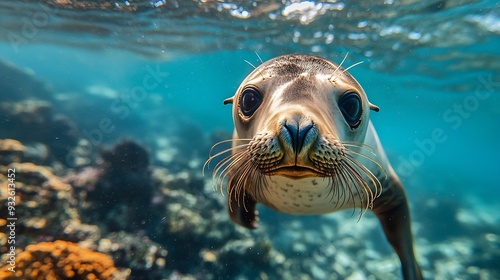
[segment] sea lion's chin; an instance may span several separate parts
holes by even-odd
[[[325,177],[325,175],[320,173],[320,172],[310,167],[302,166],[298,166],[294,165],[296,166],[286,166],[275,169],[271,172],[268,172],[268,175],[275,176],[280,176],[296,180],[312,177]]]

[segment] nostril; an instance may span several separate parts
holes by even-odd
[[[301,123],[297,121],[293,120],[290,122],[285,121],[283,125],[288,132],[291,142],[293,148],[296,153],[298,154],[302,148],[307,137],[308,132],[314,127],[314,123],[310,121]]]

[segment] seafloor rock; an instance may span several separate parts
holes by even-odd
[[[66,117],[55,114],[50,103],[46,101],[34,100],[27,100],[16,102],[0,102],[0,109],[4,115],[0,123],[0,138],[11,138],[19,140],[26,144],[43,143],[47,146],[51,156],[63,164],[68,165],[67,156],[78,143],[79,134],[74,123]]]
[[[105,149],[101,151],[101,157],[104,161],[103,166],[108,169],[109,176],[115,176],[115,172],[122,176],[126,172],[134,172],[142,174],[148,173],[149,161],[149,156],[147,150],[142,147],[138,144],[131,140],[123,140],[110,149]]]
[[[155,226],[151,228],[150,235],[154,236],[158,236],[159,242],[167,246],[171,258],[172,266],[184,273],[194,271],[193,261],[200,263],[199,252],[206,246],[220,246],[225,242],[227,231],[224,230],[225,226],[213,221],[216,215],[213,199],[205,197],[203,180],[188,171],[180,172],[176,174],[170,174],[167,170],[160,168],[156,168],[153,172],[153,176],[156,183],[157,190],[153,199],[155,215],[154,213]]]
[[[51,92],[49,86],[36,78],[32,71],[23,70],[10,63],[0,60],[0,73],[2,73],[2,78],[0,82],[0,100],[16,101],[26,99],[36,98],[41,99],[49,99],[51,96]]]
[[[415,199],[415,205],[418,205],[418,211],[415,211],[415,217],[418,218],[419,224],[426,225],[432,224],[432,227],[423,226],[419,228],[419,232],[433,241],[442,241],[448,239],[446,238],[454,237],[464,232],[465,228],[462,224],[457,221],[457,214],[459,213],[460,203],[456,198],[445,195],[439,197],[425,198],[426,199],[418,198]]]
[[[214,264],[214,269],[217,276],[222,275],[227,275],[228,278],[235,278],[242,275],[245,275],[251,279],[255,279],[258,278],[261,271],[269,271],[270,268],[275,269],[277,268],[275,260],[273,256],[276,252],[272,250],[272,245],[269,240],[261,240],[257,241],[250,238],[246,238],[244,239],[239,239],[229,240],[217,253],[217,263]]]
[[[146,149],[131,140],[123,140],[110,149],[101,151],[101,156],[103,163],[101,164],[102,172],[93,192],[89,194],[89,198],[94,201],[99,200],[106,203],[98,204],[98,211],[102,213],[107,213],[106,218],[108,225],[110,231],[128,230],[133,231],[147,227],[151,217],[151,203],[153,192],[150,170],[149,169],[149,155]],[[124,223],[113,226],[116,221],[121,221]]]
[[[118,271],[112,259],[104,254],[83,248],[73,243],[59,240],[52,242],[43,242],[27,246],[24,251],[17,255],[16,262],[15,273],[8,270],[9,264],[0,269],[0,279],[10,280],[19,279],[31,280],[38,279],[118,279]]]
[[[34,242],[62,239],[78,242],[89,243],[96,243],[100,236],[100,230],[95,226],[82,224],[75,206],[78,202],[73,198],[71,186],[61,181],[49,168],[36,165],[32,163],[12,163],[6,166],[0,164],[0,185],[5,186],[9,183],[15,185],[15,196],[16,204],[11,216],[7,207],[0,207],[0,225],[4,225],[8,222],[3,217],[16,217],[16,248],[22,248]],[[4,262],[6,257],[7,241],[5,234],[0,233],[0,253]],[[0,205],[7,205],[9,194],[6,187],[0,189]],[[8,174],[15,174],[14,180],[8,180]]]
[[[200,279],[210,279],[248,277],[252,279],[260,277],[262,272],[267,270],[267,276],[276,278],[283,269],[284,258],[280,253],[273,249],[267,235],[255,238],[250,231],[232,223],[227,215],[225,202],[226,198],[213,190],[210,182],[202,177],[199,170],[188,169],[174,174],[163,168],[153,168],[153,177],[157,191],[153,200],[155,204],[153,218],[157,223],[147,233],[151,236],[155,236],[155,241],[163,245],[168,249],[167,268],[173,275],[177,273],[191,274]]]
[[[16,162],[21,162],[23,158],[26,147],[20,142],[16,140],[12,139],[0,139],[0,165],[5,165]]]
[[[117,267],[130,267],[130,275],[132,279],[163,279],[167,276],[165,268],[168,265],[167,260],[168,251],[161,245],[153,241],[148,237],[141,233],[131,234],[123,231],[112,233],[100,240],[98,244],[98,251],[106,254],[112,256]]]
[[[89,167],[84,169],[79,173],[67,178],[68,182],[74,186],[76,197],[82,202],[78,205],[83,221],[96,224],[107,232],[120,231],[125,230],[131,232],[146,228],[151,220],[153,189],[149,165],[149,156],[147,151],[136,143],[130,140],[125,140],[110,149],[104,149],[101,153],[102,163],[97,167]]]
[[[7,187],[8,180],[7,175],[9,169],[14,170],[15,178],[15,192],[16,204],[14,213],[10,216],[6,206],[0,209],[0,217],[18,217],[16,231],[22,234],[24,238],[35,239],[45,236],[57,236],[62,233],[64,228],[71,220],[75,221],[79,220],[78,214],[72,206],[76,202],[72,198],[70,185],[64,183],[47,168],[30,163],[13,163],[6,166],[0,165],[0,184]],[[7,205],[8,194],[3,187],[0,196],[0,205]]]
[[[2,121],[2,128],[1,133],[14,135],[11,138],[22,140],[29,138],[26,131],[30,131],[29,135],[37,139],[39,138],[36,132],[43,132],[35,130],[36,129],[41,130],[47,127],[47,125],[50,121],[52,113],[52,107],[48,101],[34,100],[26,100],[18,102],[1,102],[0,107],[6,118]]]
[[[490,233],[482,234],[474,234],[474,239],[471,239],[467,236],[455,237],[449,238],[438,243],[426,241],[426,244],[419,244],[417,251],[421,256],[420,261],[423,267],[432,272],[433,278],[438,279],[500,279],[500,269],[497,262],[500,258],[500,236],[491,232],[499,231],[496,225],[485,232],[491,231]]]

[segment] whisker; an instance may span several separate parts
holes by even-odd
[[[227,170],[229,170],[232,168],[241,161],[241,159],[245,157],[245,153],[244,152],[241,152],[230,155],[222,161],[217,164],[216,168],[213,172],[213,185],[214,183],[216,187],[220,185],[220,190],[223,196],[223,182],[227,175],[228,175]],[[219,187],[216,188],[219,189]]]
[[[239,169],[243,171],[239,174],[238,175],[238,179],[235,186],[235,190],[236,198],[243,198],[246,184],[248,179],[248,174],[251,173],[251,169],[252,169],[250,161],[246,161]],[[238,199],[238,206],[240,206],[240,199]],[[247,212],[246,205],[243,205],[245,210]],[[241,196],[241,192],[243,189],[243,196]],[[244,198],[243,201],[244,203]]]
[[[252,140],[253,139],[226,139],[228,140],[223,140],[216,143],[212,146],[210,150],[209,155],[212,154],[213,149],[220,145],[230,142],[233,143],[235,141],[248,141],[248,142]],[[235,148],[239,146],[234,146],[236,147],[232,147],[230,148]]]
[[[250,169],[249,178],[248,180],[252,182],[253,183],[252,187],[256,192],[260,190],[262,193],[263,189],[269,189],[264,187],[265,185],[265,180],[257,166],[257,165],[252,162],[252,165],[248,168]],[[248,213],[248,211],[245,204],[244,203],[244,208]]]
[[[235,166],[234,169],[237,172],[231,177],[237,181],[232,181],[232,187],[231,191],[229,195],[230,199],[235,198],[240,208],[242,204],[244,210],[248,213],[248,209],[246,206],[246,201],[245,196],[247,196],[246,189],[247,186],[251,181],[253,189],[261,187],[258,185],[261,184],[262,180],[260,177],[260,173],[256,164],[252,160],[248,160],[241,162],[240,159],[241,164],[239,166]]]
[[[256,50],[255,53],[262,65],[262,63],[264,63],[262,59],[258,53],[257,52]]]
[[[248,64],[252,67],[254,68],[252,69],[254,69],[258,68],[255,66],[247,60],[244,60],[244,62],[246,62]]]
[[[335,80],[333,79],[332,81],[332,79],[335,75],[337,72],[341,67],[345,61],[349,54],[349,53],[348,51],[341,62],[330,76],[328,79],[329,80],[332,82]]]
[[[381,169],[384,174],[386,174],[385,168],[379,163],[374,159],[364,154],[353,151],[349,149],[347,149],[347,153],[351,153],[362,157],[368,160],[376,165]]]
[[[382,192],[382,185],[379,179],[374,175],[372,171],[362,164],[350,156],[348,156],[345,158],[350,164],[354,165],[353,169],[357,168],[359,170],[354,170],[353,173],[356,177],[358,182],[362,185],[364,193],[365,193],[367,201],[366,202],[366,208],[361,214],[360,218],[364,213],[368,209],[373,207],[373,203],[374,199],[380,196]],[[373,187],[373,190],[363,178],[359,172],[360,170],[368,179]]]
[[[348,184],[348,179],[346,176],[344,168],[341,164],[335,168],[337,169],[336,173],[337,185],[338,183],[337,191],[338,191],[336,207],[342,207],[348,200],[346,193],[347,189],[346,184]],[[341,200],[342,197],[342,202]]]
[[[355,194],[358,194],[359,197],[359,189],[357,186],[356,182],[354,181],[355,177],[353,176],[351,167],[347,164],[345,164],[345,166],[346,174],[349,180],[348,189],[350,197],[350,199],[354,202],[353,213],[352,213],[354,216],[355,211],[358,207],[361,208],[361,204],[360,206],[357,206],[355,198]],[[355,190],[356,192],[356,193],[354,192]]]
[[[242,177],[238,175],[238,173],[232,175],[235,175],[231,177],[230,178],[228,183],[228,193],[229,201],[231,202],[233,198],[234,198],[238,199],[240,191],[241,188],[244,188],[244,184],[241,184],[240,181]],[[236,169],[229,169],[232,170],[240,170],[239,168],[233,167]],[[245,163],[244,161],[242,166],[246,166],[246,161]],[[226,173],[224,176],[224,178],[230,174]],[[238,200],[238,205],[240,205],[240,201]],[[231,190],[230,188],[229,190],[229,186],[232,186]],[[235,183],[234,180],[238,180]],[[221,187],[222,189],[222,185],[221,183]]]
[[[214,148],[219,145],[225,143],[232,141],[233,140],[223,140],[213,145],[209,153],[209,157],[205,162],[202,168],[202,176],[206,175],[205,174],[205,169],[209,168],[210,166],[210,162],[216,158],[226,153],[231,152],[235,150],[243,148],[249,145],[248,143],[239,145],[225,149],[219,152],[214,155],[211,155],[213,151]]]
[[[341,144],[346,147],[351,147],[358,148],[358,149],[366,151],[375,156],[376,156],[376,154],[374,148],[369,145],[364,143],[355,142],[351,142],[345,141],[347,142],[342,141]]]
[[[363,63],[365,62],[362,61],[358,62],[348,67],[341,72],[344,73],[348,71],[350,69],[354,67]]]
[[[380,196],[382,192],[382,185],[380,181],[376,175],[374,175],[372,171],[365,166],[355,161],[351,158],[350,160],[353,160],[355,164],[357,164],[358,167],[363,170],[372,183],[373,186],[375,190],[375,193],[373,199]]]
[[[242,144],[232,147],[228,148],[219,152],[214,155],[211,155],[208,159],[206,163],[208,163],[214,159],[226,153],[234,151],[234,150],[243,148],[249,145],[250,144]]]
[[[364,166],[360,166],[361,168],[367,176],[371,183],[374,189],[375,193],[372,192],[370,188],[371,196],[371,204],[373,204],[373,200],[378,197],[379,197],[382,192],[382,186],[380,182],[376,176],[370,170]],[[372,206],[374,205],[370,205],[370,208],[374,207]]]
[[[236,152],[238,153],[231,154],[226,157],[217,163],[213,172],[213,175],[218,174],[221,168],[227,164],[229,162],[240,156],[241,152]]]
[[[354,205],[353,210],[353,215],[357,207],[356,204],[355,195],[353,189],[354,188],[359,198],[359,189],[355,183],[354,180],[353,170],[351,166],[348,164],[344,162],[343,166],[345,171],[344,174],[346,178],[348,181],[346,186],[348,191],[349,191],[349,196],[352,201]],[[360,197],[361,203],[362,201]]]
[[[335,185],[332,185],[333,189],[333,194],[332,200],[336,195],[337,199],[335,203],[335,208],[340,207],[342,207],[345,203],[346,199],[345,198],[345,190],[344,186],[345,184],[343,181],[345,178],[341,169],[337,167],[336,166],[334,173],[335,177],[328,179]],[[339,206],[340,198],[343,197],[343,201]]]
[[[221,161],[221,167],[225,165],[224,169],[221,171],[219,172],[223,173],[227,173],[227,171],[245,163],[245,161],[244,161],[247,157],[247,152],[245,151],[241,151],[232,155],[225,160],[223,164]]]
[[[369,202],[369,188],[364,180],[357,170],[352,166],[351,165],[346,163],[345,166],[348,170],[348,175],[352,181],[353,183],[354,188],[361,203],[365,205],[364,201],[366,198],[366,206],[364,209],[360,206],[360,216],[358,220],[359,221],[368,208]],[[354,198],[353,192],[351,191],[352,198]],[[356,201],[353,199],[354,203]],[[354,210],[356,207],[355,205]],[[362,198],[365,197],[365,199]]]
[[[261,199],[260,198],[261,201],[265,199],[264,191],[266,190],[269,192],[270,192],[269,188],[267,188],[266,176],[267,176],[269,181],[271,177],[270,175],[264,175],[262,174],[258,168],[255,168],[254,171],[254,175],[257,179],[255,180],[256,184],[254,187],[254,188],[260,197]]]
[[[337,185],[339,185],[340,184],[336,184],[335,179],[339,177],[336,176],[334,177],[328,177],[328,181],[329,191],[325,198],[325,199],[332,195],[331,200],[330,198],[330,203],[334,200],[336,191],[337,191]],[[336,174],[338,170],[335,168],[333,172],[333,175],[337,175]],[[337,206],[338,202],[338,200],[337,199],[335,207]]]
[[[379,179],[378,178],[371,170],[362,164],[360,163],[351,156],[349,155],[349,157],[359,168],[363,169],[363,170],[372,181],[375,180],[376,182],[377,183],[373,183],[376,193],[375,197],[379,197],[381,195],[382,191],[382,186]],[[384,178],[387,178],[387,173],[384,167],[377,161],[369,156],[366,155],[358,152],[356,152],[350,149],[347,149],[346,153],[348,154],[352,154],[362,157],[368,160],[376,165],[384,175]]]

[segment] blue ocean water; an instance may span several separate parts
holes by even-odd
[[[185,139],[185,144],[197,154],[175,154],[174,159],[165,154],[165,141],[184,127],[195,128],[201,133],[196,136],[209,138],[216,132],[232,133],[231,106],[222,104],[223,100],[233,95],[240,83],[260,62],[288,53],[316,54],[338,62],[348,55],[346,63],[365,62],[348,71],[360,82],[372,102],[382,109],[370,115],[390,160],[406,187],[415,223],[416,250],[425,256],[429,246],[444,246],[442,259],[457,258],[475,258],[473,248],[456,257],[453,247],[462,242],[474,244],[485,238],[492,241],[491,251],[480,251],[488,257],[462,268],[454,268],[448,261],[449,269],[424,261],[425,274],[431,279],[450,279],[466,271],[470,273],[460,279],[488,279],[474,277],[476,269],[492,277],[500,275],[497,269],[500,245],[500,178],[500,4],[495,1],[391,1],[347,2],[337,1],[273,1],[245,3],[198,1],[100,1],[5,1],[0,4],[0,60],[47,84],[51,96],[32,95],[27,98],[50,100],[55,111],[75,121],[80,138],[98,146],[110,145],[124,138],[131,138],[148,148],[153,164],[160,165],[182,159],[199,168],[208,155],[209,149],[194,146],[200,139]],[[324,234],[335,236],[335,231],[363,231],[366,221],[352,218],[347,229],[342,229],[335,213],[324,218],[287,216],[261,207],[261,221],[274,247],[288,257],[303,251],[290,249],[301,240],[325,239]],[[381,232],[374,230],[373,247],[390,256],[390,248],[374,240],[383,239]],[[328,274],[328,262],[304,253],[304,258],[321,264],[320,268]],[[312,279],[335,279],[317,272],[304,268],[304,273]],[[346,274],[339,273],[338,278],[367,279],[379,278],[358,278],[350,272]],[[296,235],[302,228],[313,228],[308,236]],[[1,92],[5,102],[10,101],[9,92]],[[330,234],[326,221],[336,225]],[[0,73],[0,79],[9,79],[10,74]],[[16,126],[17,133],[32,134]],[[226,215],[226,209],[219,209],[221,214]],[[319,248],[305,248],[311,252]],[[1,136],[9,138],[6,131]]]

